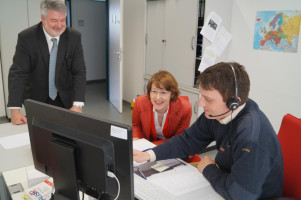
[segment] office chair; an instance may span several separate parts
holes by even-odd
[[[301,155],[300,157],[301,151],[300,145],[301,141],[301,119],[297,118],[290,114],[287,114],[283,117],[278,135],[278,136],[282,149],[284,166],[283,193],[283,197],[297,198],[301,200]]]

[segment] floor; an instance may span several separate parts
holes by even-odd
[[[131,112],[130,103],[128,102],[123,101],[123,112],[119,113],[115,107],[107,100],[106,99],[106,85],[104,81],[100,81],[102,82],[96,82],[90,83],[87,85],[86,92],[86,100],[85,105],[83,109],[83,113],[96,117],[107,119],[112,121],[121,123],[129,125],[131,125]]]

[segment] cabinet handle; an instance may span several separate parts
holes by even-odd
[[[197,114],[198,110],[198,101],[196,101],[194,105],[194,113]]]
[[[195,36],[192,36],[191,45],[192,50],[196,49],[195,48]]]

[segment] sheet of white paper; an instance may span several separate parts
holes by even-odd
[[[214,41],[220,26],[222,22],[222,18],[219,16],[213,11],[208,15],[208,16],[200,33],[211,42],[213,42]]]
[[[134,140],[133,143],[133,149],[140,150],[138,151],[143,151],[149,149],[150,149],[156,146],[156,145],[147,140],[143,138],[143,139]]]
[[[232,38],[232,35],[224,28],[226,27],[221,26],[219,29],[218,33],[214,41],[211,45],[214,49],[217,55],[217,56],[221,56],[227,46]]]
[[[33,166],[31,166],[26,168],[27,172],[28,183],[28,187],[31,187],[48,179],[49,179],[49,176],[36,170]]]
[[[8,150],[16,148],[23,146],[28,145],[30,144],[29,133],[27,132],[23,133],[10,136],[5,136],[7,137],[0,138],[0,143],[4,149]]]
[[[147,140],[143,138],[144,139],[133,140],[133,149],[140,150],[138,151],[143,151],[149,149],[150,149],[156,146],[156,145]],[[138,166],[144,163],[146,162],[138,163],[134,161],[133,162],[134,167]]]
[[[184,165],[186,166],[179,166],[171,170],[152,175],[147,180],[156,185],[163,188],[164,189],[176,196],[178,196],[182,194],[190,192],[199,188],[204,188],[202,187],[210,186],[210,184],[204,177],[197,169],[190,166]]]
[[[201,62],[198,69],[200,72],[204,71],[206,68],[211,66],[215,64],[216,56],[217,58],[216,53],[213,47],[209,46],[208,45],[205,49]]]

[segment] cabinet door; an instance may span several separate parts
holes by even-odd
[[[0,47],[2,67],[3,84],[4,88],[5,98],[6,104],[8,100],[8,75],[10,67],[11,67],[17,41],[17,37],[19,32],[28,27],[29,22],[28,21],[28,8],[27,1],[21,1],[1,0],[0,3]],[[7,108],[7,114],[10,119],[10,112]],[[38,17],[40,16],[39,11],[36,11]]]
[[[163,1],[147,1],[146,25],[146,44],[145,67],[145,73],[149,75],[151,75],[155,73],[163,67],[163,62],[165,45],[164,41],[161,41],[164,39],[165,19],[165,2]]]
[[[165,8],[165,29],[166,47],[164,55],[164,68],[172,73],[180,84],[193,87],[194,82],[194,77],[196,50],[196,34],[197,30],[198,10],[198,0],[167,0]]]

